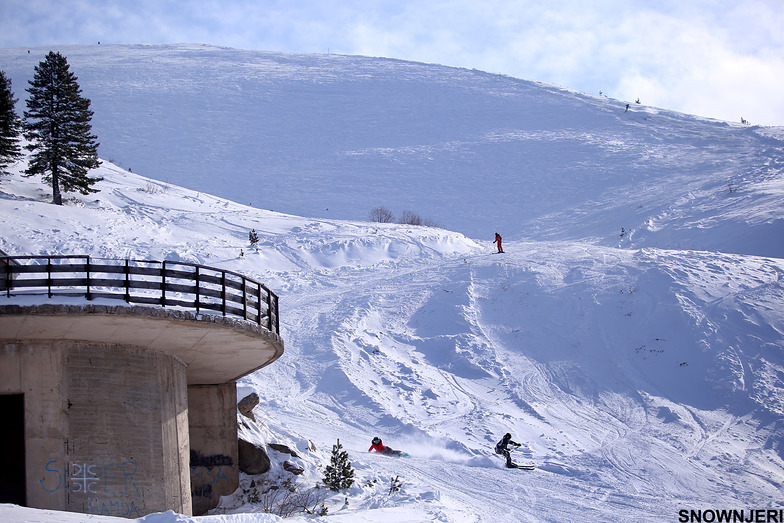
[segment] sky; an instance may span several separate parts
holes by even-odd
[[[470,68],[553,84],[575,90],[713,118],[762,125],[784,125],[784,97],[780,96],[784,79],[784,0],[554,0],[547,2],[536,0],[259,0],[0,0],[0,48],[80,44],[201,43],[244,49],[302,53],[333,53],[394,58]]]

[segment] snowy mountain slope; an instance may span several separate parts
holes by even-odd
[[[98,194],[67,199],[65,207],[50,206],[45,186],[15,174],[0,180],[0,249],[12,253],[86,253],[94,256],[184,260],[233,269],[269,283],[281,298],[281,323],[287,351],[278,363],[241,380],[242,388],[257,390],[264,402],[256,412],[265,427],[261,437],[281,439],[301,452],[314,482],[336,438],[349,449],[359,481],[347,495],[330,499],[330,521],[529,521],[674,519],[681,508],[737,507],[780,508],[782,461],[784,305],[783,260],[744,255],[655,249],[621,249],[584,242],[508,242],[505,254],[492,254],[491,246],[442,229],[303,218],[261,210],[134,175],[105,162],[99,173],[106,178]],[[506,471],[490,449],[506,430],[524,444],[516,459],[537,463],[540,471]],[[398,460],[365,453],[374,435],[412,455]],[[390,477],[402,479],[404,490],[391,496],[387,491]],[[222,510],[245,512],[254,508],[229,499]],[[251,227],[260,233],[258,250],[247,245]],[[318,450],[308,451],[310,439]]]
[[[359,453],[367,446],[368,426],[419,458],[470,466],[434,474],[439,491],[475,492],[472,504],[505,521],[522,520],[534,513],[545,520],[557,520],[563,493],[598,482],[609,489],[593,492],[621,497],[624,502],[603,504],[597,520],[623,519],[674,514],[676,505],[699,505],[721,499],[724,505],[765,504],[779,493],[781,420],[780,396],[781,321],[774,317],[753,330],[747,326],[760,321],[752,295],[771,292],[773,301],[781,304],[780,261],[705,258],[699,253],[644,252],[639,254],[583,247],[515,244],[508,248],[509,260],[497,261],[494,255],[462,257],[432,269],[381,281],[370,290],[346,289],[347,296],[298,307],[310,321],[293,328],[289,340],[291,362],[278,381],[260,373],[247,381],[270,394],[292,379],[301,387],[275,408],[275,417],[296,425],[317,424]],[[536,463],[567,478],[547,476],[537,487],[552,490],[548,498],[504,520],[504,496],[498,496],[493,505],[478,501],[494,493],[499,476],[484,476],[470,467],[498,467],[485,457],[499,436],[509,429],[524,443]],[[335,332],[313,354],[298,351],[325,332]],[[600,500],[584,492],[580,505],[588,511]],[[721,308],[741,311],[732,323],[724,323]],[[415,468],[406,471],[431,486],[435,480]],[[762,355],[757,347],[761,338],[769,348]],[[519,493],[520,485],[513,479],[508,490]],[[732,347],[724,346],[724,337],[738,339]]]
[[[627,113],[625,101],[581,94],[548,85],[477,71],[395,60],[333,55],[299,55],[182,44],[137,46],[70,46],[57,49],[66,56],[94,110],[94,129],[101,143],[100,156],[149,177],[258,207],[318,218],[364,220],[371,208],[382,205],[399,214],[407,209],[475,239],[489,240],[497,230],[508,239],[559,240],[592,240],[607,246],[708,250],[783,257],[782,233],[780,180],[784,155],[782,136],[766,129],[703,119],[632,103]],[[0,49],[0,66],[12,79],[16,95],[22,100],[35,67],[49,49]]]

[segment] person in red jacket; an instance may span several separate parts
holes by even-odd
[[[400,456],[403,452],[396,450],[384,445],[382,441],[379,437],[373,437],[372,444],[368,451],[369,452],[375,452],[388,455],[393,455]]]
[[[496,233],[495,234],[495,238],[494,243],[498,244],[497,245],[498,253],[502,253],[504,252],[502,246],[502,238],[500,234]]]

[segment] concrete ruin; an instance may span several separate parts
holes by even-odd
[[[29,507],[134,518],[169,510],[188,515],[202,515],[238,487],[236,379],[274,362],[284,352],[281,337],[257,324],[216,315],[202,315],[159,307],[48,303],[33,305],[13,305],[0,299],[0,408],[8,415],[3,440],[8,466],[0,481],[0,501]]]

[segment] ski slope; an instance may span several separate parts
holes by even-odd
[[[617,247],[621,227],[628,231],[624,246],[709,250],[784,257],[782,245],[765,239],[784,233],[776,195],[782,165],[781,134],[770,136],[770,129],[706,119],[622,100],[571,91],[555,86],[479,71],[381,58],[236,50],[203,44],[62,46],[54,49],[65,55],[94,111],[93,128],[100,141],[99,157],[138,174],[257,207],[302,216],[331,219],[365,220],[372,207],[385,206],[398,216],[408,210],[470,237],[491,240],[497,230],[507,239],[586,240]],[[15,95],[23,101],[35,67],[51,48],[0,49],[0,66],[12,80]],[[777,187],[773,194],[761,188],[764,181]],[[744,213],[732,212],[740,198]],[[695,227],[706,234],[689,234]]]
[[[292,149],[302,156],[277,176],[283,185],[251,182],[229,163],[203,180],[198,174],[210,150],[182,152],[181,145],[210,141],[217,152],[240,138],[221,131],[244,122],[225,106],[210,114],[216,129],[205,135],[203,121],[157,137],[147,178],[106,161],[96,173],[105,179],[96,195],[67,197],[64,207],[52,206],[47,188],[36,178],[23,178],[24,160],[0,181],[0,249],[10,254],[77,254],[186,261],[235,270],[265,282],[280,296],[281,328],[287,351],[275,364],[240,380],[241,395],[254,390],[263,400],[255,412],[259,425],[241,427],[242,436],[260,443],[281,442],[297,450],[306,471],[302,482],[316,483],[337,438],[348,449],[358,481],[348,492],[327,499],[328,516],[301,521],[675,521],[682,509],[783,509],[784,263],[781,253],[783,135],[780,128],[749,128],[644,107],[625,114],[619,102],[478,72],[358,57],[282,55],[193,46],[77,48],[68,58],[93,103],[98,122],[100,102],[125,90],[156,91],[178,79],[180,87],[198,85],[191,59],[210,71],[247,71],[247,89],[254,90],[253,62],[265,66],[272,84],[288,77],[290,90],[266,88],[295,108],[303,97],[316,106],[316,126],[307,125],[305,112],[286,115],[302,142],[267,138],[265,153],[286,164]],[[422,91],[406,91],[413,84],[443,86],[443,113],[420,105],[417,123],[429,122],[433,136],[477,132],[469,123],[481,121],[489,133],[513,126],[503,107],[480,112],[459,125],[445,115],[464,107],[449,92],[476,93],[474,100],[515,100],[521,110],[549,115],[542,131],[510,130],[508,136],[456,146],[465,162],[437,154],[415,167],[405,161],[410,142],[432,136],[424,131],[408,133],[366,118],[370,100],[386,100],[412,119]],[[316,162],[326,142],[340,142],[343,118],[353,119],[365,131],[351,139],[382,148],[402,179],[375,168],[368,152],[335,163],[334,171]],[[97,132],[103,150],[131,151],[149,139],[128,121],[140,116],[150,100],[117,97],[125,119],[105,119]],[[424,215],[466,228],[453,230],[361,221],[383,196],[396,211],[414,205]],[[209,516],[191,518],[171,513],[146,516],[143,521],[278,521],[276,517],[259,515],[238,491]],[[538,465],[535,471],[507,470],[491,448],[506,431],[522,444],[514,459]],[[184,91],[161,102],[160,126],[167,129],[170,113],[184,114],[204,100]],[[338,96],[346,87],[345,70],[362,79],[360,112]],[[483,172],[483,184],[503,188],[497,205],[469,180],[478,162],[496,165]],[[400,460],[366,453],[373,435],[411,455]],[[254,192],[281,199],[268,207],[313,209],[298,216],[247,205]],[[1,505],[3,519],[64,517]],[[181,186],[154,172],[157,165],[195,175]],[[149,84],[151,53],[166,59],[168,74]],[[24,62],[27,50],[0,50],[0,68]],[[523,157],[539,167],[549,158],[552,171],[520,174]],[[496,222],[505,238],[505,254],[496,254],[491,242]],[[430,163],[433,179],[421,180],[422,165]],[[400,492],[387,491],[394,476],[403,482]],[[256,249],[247,243],[251,228],[260,236]],[[320,182],[299,168],[309,161]],[[320,198],[340,219],[318,210]],[[338,69],[329,77],[325,62]]]

